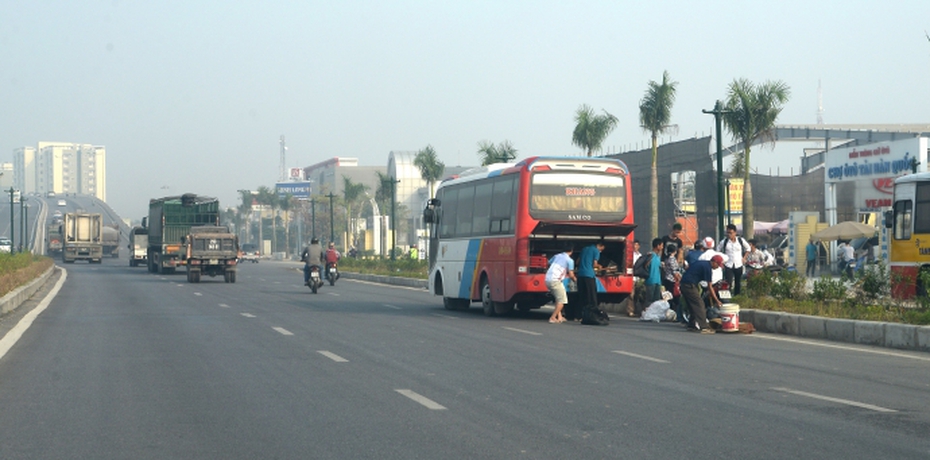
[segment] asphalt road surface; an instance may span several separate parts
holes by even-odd
[[[115,458],[142,459],[371,458],[384,459],[747,458],[929,458],[930,449],[930,354],[803,340],[773,335],[699,335],[672,324],[644,323],[617,317],[606,327],[548,323],[545,310],[504,318],[485,318],[477,306],[463,313],[443,310],[441,300],[422,291],[343,279],[313,295],[303,284],[295,264],[266,262],[241,266],[236,284],[209,277],[198,284],[187,284],[184,275],[157,275],[129,266],[125,259],[105,259],[101,265],[69,264],[62,289],[0,362],[0,459]]]

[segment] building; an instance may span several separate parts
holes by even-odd
[[[344,189],[344,177],[355,183],[361,183],[368,187],[369,193],[373,196],[379,184],[377,172],[386,173],[385,167],[365,166],[359,166],[357,158],[336,157],[304,168],[305,180],[311,183],[311,194],[318,195],[331,193],[342,197]]]
[[[59,142],[39,142],[37,148],[25,147],[15,150],[13,166],[14,186],[24,193],[34,193],[45,194],[49,192],[62,193],[73,193],[94,196],[101,200],[106,201],[106,147],[86,144]]]

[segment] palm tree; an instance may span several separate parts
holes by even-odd
[[[352,219],[351,209],[353,205],[359,201],[359,200],[369,188],[366,184],[352,182],[350,178],[343,176],[344,184],[344,196],[343,196],[346,207],[346,215],[347,219]],[[355,245],[355,232],[353,226],[347,222],[347,231],[350,241],[346,241],[346,251],[349,245]]]
[[[375,192],[375,200],[381,212],[385,212],[389,207],[393,194],[393,189],[394,183],[392,177],[379,171],[376,171],[378,182],[377,188]]]
[[[269,206],[272,210],[272,254],[275,250],[275,244],[276,240],[275,235],[276,228],[274,216],[274,212],[277,208],[277,197],[274,191],[265,186],[260,186],[257,190],[256,200],[260,205]],[[260,239],[263,232],[263,220],[260,214],[259,222],[260,228]],[[263,241],[259,244],[263,246]]]
[[[576,112],[575,118],[576,126],[573,133],[572,143],[586,151],[587,157],[591,157],[595,151],[599,151],[603,142],[609,134],[615,127],[617,123],[617,118],[604,110],[602,115],[597,115],[592,108],[586,105],[582,105]]]
[[[517,151],[513,146],[509,140],[508,139],[496,146],[492,143],[488,141],[482,141],[478,143],[479,148],[478,155],[482,162],[480,166],[485,166],[497,163],[508,163],[514,160],[517,156]]]
[[[657,140],[659,135],[668,129],[671,116],[671,109],[675,101],[677,82],[670,81],[668,72],[664,71],[661,85],[654,81],[649,81],[647,89],[639,107],[640,111],[639,119],[642,129],[651,134],[652,148],[651,181],[651,231],[650,235],[658,236],[658,196],[657,173]]]
[[[244,237],[247,241],[250,241],[252,209],[253,197],[251,190],[240,190],[241,204],[237,208],[239,214],[243,216],[245,223],[246,233]]]
[[[437,154],[431,145],[428,145],[417,153],[414,159],[414,164],[419,170],[423,179],[427,182],[429,191],[429,197],[431,200],[434,196],[434,185],[437,180],[441,178],[444,171],[444,163],[438,160]]]
[[[288,258],[290,244],[289,233],[289,211],[297,207],[297,201],[292,194],[288,193],[284,196],[279,198],[278,202],[278,206],[284,213],[285,244],[285,259]]]
[[[736,141],[740,142],[744,148],[740,159],[739,155],[736,161],[741,162],[744,180],[743,201],[743,234],[750,238],[754,232],[753,223],[754,215],[750,179],[750,146],[758,141],[770,141],[774,143],[774,129],[777,118],[790,95],[790,88],[782,81],[768,81],[757,86],[745,79],[736,79],[729,85],[725,108],[727,112],[723,114],[723,123]]]

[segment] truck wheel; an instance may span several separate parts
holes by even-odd
[[[200,272],[198,271],[192,271],[191,274],[192,279],[194,283],[199,283],[200,281]]]
[[[224,278],[224,282],[226,283],[230,283],[231,282],[230,277],[230,273],[232,272],[227,271],[223,273]]]
[[[230,280],[229,282],[231,283],[235,283],[236,281],[236,271],[232,271],[229,276]]]
[[[136,267],[137,265],[136,260],[134,259],[130,259],[129,262],[130,267]]]

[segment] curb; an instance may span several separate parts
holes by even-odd
[[[428,281],[419,279],[395,277],[380,275],[363,274],[350,272],[341,272],[341,276],[346,277],[344,278],[394,285],[427,289],[428,289]]]
[[[57,267],[54,264],[42,274],[28,283],[15,289],[1,298],[0,299],[0,316],[4,315],[14,310],[31,297],[37,290],[43,286]]]
[[[826,318],[761,310],[747,309],[740,311],[740,322],[751,323],[755,329],[761,332],[773,333],[808,338],[876,346],[906,350],[930,352],[930,326],[924,326],[868,321]]]

